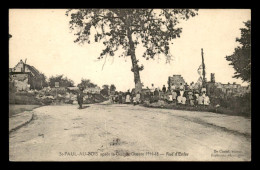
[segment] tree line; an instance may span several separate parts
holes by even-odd
[[[63,75],[61,75],[51,76],[48,80],[47,78],[42,72],[40,79],[42,80],[36,82],[42,82],[42,83],[41,87],[38,83],[35,87],[31,87],[38,90],[44,88],[42,87],[47,87],[54,88],[55,86],[55,82],[59,82],[59,86],[62,87],[75,87],[75,84],[74,81]],[[93,83],[90,79],[82,78],[80,83],[76,85],[78,87],[82,87],[83,89],[90,88],[97,88],[98,86],[97,84]],[[103,85],[101,90],[101,94],[106,95],[108,95],[109,91],[114,91],[116,90],[116,86],[113,84],[109,85],[105,84],[106,85]]]

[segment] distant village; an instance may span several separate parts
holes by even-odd
[[[13,88],[15,92],[26,92],[45,91],[43,92],[50,91],[63,91],[63,93],[69,95],[77,92],[79,88],[74,86],[62,86],[59,82],[55,82],[55,87],[51,87],[44,79],[43,74],[38,71],[35,67],[28,64],[24,61],[20,60],[14,68],[9,68],[9,83]],[[206,81],[206,85],[207,93],[211,98],[217,95],[223,95],[216,97],[233,96],[241,96],[246,93],[250,93],[250,86],[241,86],[240,84],[232,83],[224,84],[215,81],[215,74],[211,72],[211,77],[210,81]],[[181,75],[173,75],[168,77],[167,85],[169,90],[173,84],[177,88],[179,88],[181,84],[189,86],[188,84]],[[100,94],[102,88],[98,87],[85,88],[84,93],[89,95],[96,94]],[[193,85],[195,89],[201,88],[201,81],[197,80],[199,81],[195,83],[190,83],[190,85]],[[38,96],[40,96],[44,98],[48,98],[54,100],[58,95],[47,96],[43,94]],[[148,87],[142,89],[142,94],[149,92],[152,90]],[[114,95],[116,92],[116,90],[112,91],[108,90],[108,95]],[[75,95],[74,97],[69,96],[71,102],[76,99]],[[157,89],[160,91],[163,89]],[[57,94],[60,96],[62,94]]]

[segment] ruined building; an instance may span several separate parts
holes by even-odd
[[[170,89],[173,84],[174,84],[176,88],[179,88],[181,82],[183,86],[185,83],[184,78],[180,75],[172,75],[174,76],[169,76],[168,79],[168,86]]]
[[[27,64],[21,60],[20,61],[14,68],[9,68],[9,77],[10,81],[14,82],[14,84],[17,90],[19,91],[24,90],[26,91],[30,89],[41,89],[43,85],[44,81],[43,75],[34,67]]]

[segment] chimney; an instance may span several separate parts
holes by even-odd
[[[21,72],[25,72],[25,65],[23,61],[22,60],[21,58],[20,63],[24,64],[23,65],[21,69]]]

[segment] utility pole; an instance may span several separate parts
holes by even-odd
[[[202,63],[203,73],[202,71],[203,77],[202,85],[204,88],[206,83],[205,78],[205,73],[206,75],[205,70],[205,66],[203,52],[203,47],[201,50],[202,59]]]

